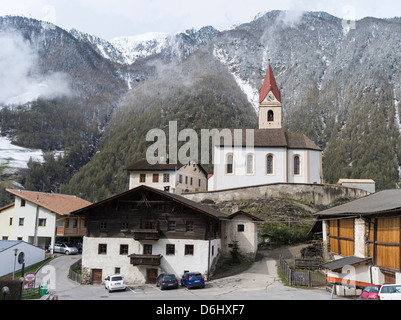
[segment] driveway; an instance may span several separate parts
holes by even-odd
[[[109,293],[102,285],[82,286],[67,278],[69,266],[82,257],[80,255],[68,256],[61,255],[40,270],[37,276],[37,283],[48,283],[49,291],[57,296],[59,300],[174,300],[330,300],[330,295],[326,290],[318,289],[299,289],[283,286],[277,271],[277,261],[275,256],[277,252],[267,250],[261,252],[261,257],[249,270],[233,276],[207,282],[205,289],[193,289],[189,290],[181,287],[177,290],[170,290],[162,291],[154,285],[141,285],[131,286],[124,292],[115,292]]]

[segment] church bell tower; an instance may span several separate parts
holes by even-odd
[[[268,68],[264,82],[260,91],[259,110],[259,129],[282,129],[282,110],[281,95],[276,82],[269,59],[269,64]]]

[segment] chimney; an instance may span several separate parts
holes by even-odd
[[[238,205],[237,205],[233,205],[232,208],[232,214],[237,213],[239,210],[240,212],[239,207]]]

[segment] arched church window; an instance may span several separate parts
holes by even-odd
[[[296,155],[294,158],[294,175],[300,175],[300,156]]]
[[[269,110],[268,113],[268,122],[274,122],[274,112],[271,110]]]
[[[267,156],[267,168],[266,172],[269,176],[270,175],[274,174],[274,156],[270,154],[268,155]]]
[[[228,154],[226,157],[226,174],[231,174],[235,173],[233,171],[234,158],[233,154]]]
[[[252,154],[248,154],[246,158],[246,174],[251,175],[255,174],[254,173],[254,155]]]

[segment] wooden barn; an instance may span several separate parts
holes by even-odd
[[[330,209],[317,213],[318,219],[322,226],[323,241],[328,272],[334,271],[330,267],[333,260],[337,261],[335,270],[339,279],[344,278],[345,273],[341,269],[341,259],[344,263],[343,267],[350,265],[350,261],[354,261],[353,267],[351,283],[355,284],[352,280],[356,281],[359,287],[363,287],[369,284],[401,283],[401,189],[382,191]]]

